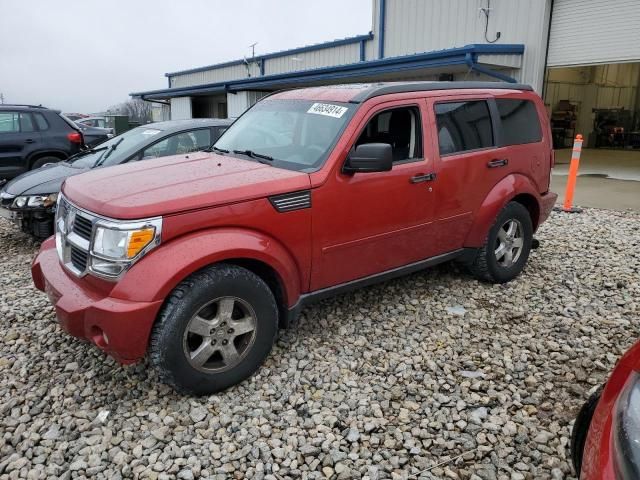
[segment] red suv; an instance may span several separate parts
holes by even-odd
[[[137,361],[147,353],[163,380],[181,392],[204,394],[226,388],[252,375],[270,352],[279,326],[284,327],[311,301],[451,260],[463,261],[474,275],[488,282],[506,282],[520,274],[528,258],[535,230],[548,216],[557,196],[548,190],[553,157],[548,119],[541,99],[528,86],[513,84],[449,82],[419,82],[319,87],[276,93],[262,100],[238,119],[208,152],[128,164],[68,178],[58,199],[54,238],[45,241],[32,267],[34,283],[49,295],[63,330],[92,342],[124,364]]]

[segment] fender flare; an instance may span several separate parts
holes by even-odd
[[[533,200],[539,216],[541,201],[541,196],[537,191],[532,181],[526,176],[519,174],[510,174],[501,180],[492,188],[475,214],[473,223],[464,243],[464,247],[477,248],[482,247],[490,229],[493,225],[498,214],[506,205],[517,196],[523,195]],[[532,219],[535,229],[539,222],[539,219],[534,212]]]
[[[187,234],[162,244],[134,265],[116,285],[112,291],[110,296],[126,300],[146,302],[164,300],[179,283],[194,272],[209,265],[227,260],[252,260],[264,263],[275,272],[282,288],[283,300],[287,307],[295,304],[300,296],[302,280],[300,270],[293,257],[279,241],[258,231],[239,228],[215,228]]]

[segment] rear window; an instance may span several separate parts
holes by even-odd
[[[43,131],[48,129],[48,124],[45,118],[42,114],[38,113],[33,113],[34,116],[39,129],[39,130]]]
[[[497,99],[496,104],[501,120],[501,145],[512,145],[539,142],[541,139],[541,128],[536,108],[533,102],[528,100],[516,99]]]
[[[435,108],[438,132],[439,150],[441,155],[449,154],[491,147],[494,145],[494,137],[489,109],[486,101],[467,101],[465,102],[458,102],[436,103]]]

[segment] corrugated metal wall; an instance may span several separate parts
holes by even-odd
[[[555,0],[552,18],[548,66],[582,65],[619,62],[640,61],[640,0]]]
[[[191,97],[179,97],[177,98],[171,98],[170,102],[171,104],[171,120],[187,119],[192,118],[191,101]]]
[[[360,59],[360,43],[355,43],[331,48],[322,49],[274,58],[266,60],[265,65],[265,75],[312,69],[330,66],[357,63]]]
[[[487,7],[487,0],[386,0],[385,57],[389,57],[436,50],[453,48],[475,43],[485,44],[485,17],[479,9]],[[488,39],[493,40],[498,30],[502,34],[497,43],[521,43],[525,45],[522,67],[519,73],[519,80],[533,85],[537,92],[541,90],[543,79],[543,71],[550,6],[550,0],[491,0],[491,7],[488,32]]]
[[[191,73],[173,76],[171,78],[171,87],[179,87],[192,86],[220,82],[237,79],[247,78],[248,74],[247,67],[243,64]],[[260,71],[259,66],[255,63],[249,65],[251,76],[260,76]]]

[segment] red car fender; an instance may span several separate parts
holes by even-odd
[[[534,201],[536,210],[539,216],[541,200],[540,194],[537,192],[533,183],[528,177],[520,174],[512,174],[505,177],[493,187],[474,216],[474,221],[463,246],[468,247],[477,248],[482,247],[492,226],[498,214],[504,207],[508,203],[515,197],[523,194],[530,197],[530,201]],[[539,218],[533,218],[534,228],[539,222]]]
[[[584,480],[616,480],[613,458],[613,446],[611,440],[611,435],[615,404],[633,371],[640,372],[640,342],[636,342],[632,348],[625,353],[613,370],[604,388],[591,420],[583,452],[583,460],[580,478]]]
[[[194,272],[208,265],[232,259],[247,259],[260,261],[269,266],[276,272],[283,288],[284,299],[288,307],[294,305],[300,296],[301,286],[300,271],[293,258],[277,240],[260,232],[238,228],[220,228],[200,231],[173,239],[166,244],[162,244],[133,266],[111,292],[111,297],[134,301],[157,301],[165,298],[178,283]]]

